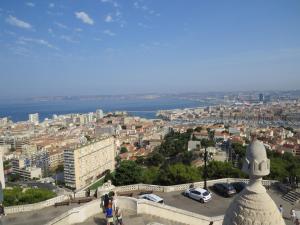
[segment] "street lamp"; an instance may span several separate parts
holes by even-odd
[[[207,189],[207,149],[205,146],[204,159],[204,189],[208,190]]]

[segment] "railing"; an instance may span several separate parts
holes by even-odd
[[[37,203],[32,204],[20,205],[15,206],[5,207],[5,212],[6,214],[10,214],[22,212],[37,210],[47,207],[52,206],[56,203],[61,202],[70,198],[67,197],[69,196],[61,195],[45,201]]]
[[[202,180],[201,182],[189,183],[176,185],[168,186],[149,185],[147,184],[138,184],[122,186],[120,186],[110,189],[118,193],[126,192],[141,191],[165,192],[181,191],[185,190],[191,186],[192,185],[195,187],[204,187],[204,183]],[[215,184],[215,183],[219,183],[224,182],[224,183],[239,182],[243,182],[248,183],[249,181],[248,179],[232,178],[223,178],[225,179],[208,180],[206,185],[211,186]],[[275,180],[263,180],[262,183],[264,186],[269,187],[273,184],[279,182]],[[101,187],[100,189],[97,190],[101,190]]]
[[[190,183],[168,186],[164,186],[144,184],[136,184],[116,187],[114,186],[102,188],[98,188],[98,192],[101,196],[101,192],[114,191],[118,193],[141,191],[165,192],[183,191],[188,188],[192,185],[195,187],[204,187],[204,182],[202,181],[200,182]],[[8,214],[23,212],[37,210],[47,207],[52,206],[56,203],[61,202],[68,199],[72,196],[73,197],[73,193],[69,193],[68,195],[63,195],[41,202],[33,204],[22,205],[7,207],[5,208],[5,212]],[[230,182],[243,182],[248,183],[249,181],[248,179],[232,178],[223,178],[225,179],[208,180],[207,183],[208,186],[211,186],[216,183],[225,182],[225,183]],[[275,180],[263,180],[262,183],[264,186],[269,187],[273,184],[279,182]],[[81,191],[74,194],[76,198],[81,197],[85,197],[85,191]],[[91,195],[93,195],[96,190],[91,190]]]
[[[170,206],[152,202],[145,200],[126,197],[118,197],[118,205],[126,212],[130,212],[137,215],[144,214],[150,215],[162,218],[170,221],[183,223],[193,225],[209,225],[212,221],[214,225],[221,225],[223,220],[223,216],[209,217],[187,211]],[[46,224],[47,225],[63,225],[81,223],[93,216],[99,213],[99,207],[100,201],[99,199],[92,202],[77,208],[71,210],[58,217]]]

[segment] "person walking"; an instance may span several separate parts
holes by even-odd
[[[115,225],[123,225],[122,216],[122,211],[117,205],[115,213],[116,219],[117,224]]]
[[[298,219],[296,219],[294,223],[296,225],[300,225],[300,220]]]
[[[279,211],[282,217],[283,217],[283,208],[281,204],[279,207]]]
[[[294,224],[296,217],[296,213],[294,208],[292,208],[290,212],[291,220]]]
[[[106,217],[107,225],[112,225],[114,224],[113,211],[112,207],[112,203],[113,202],[109,201],[108,206],[106,209]]]
[[[1,202],[0,207],[0,219],[1,217],[6,215],[4,210],[4,206]]]
[[[108,207],[110,199],[109,198],[108,194],[105,194],[104,197],[104,208],[106,209]]]

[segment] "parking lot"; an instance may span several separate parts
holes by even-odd
[[[202,204],[195,200],[189,198],[182,195],[182,191],[165,193],[159,192],[153,192],[157,195],[164,199],[165,204],[178,208],[196,213],[210,217],[224,215],[231,202],[233,201],[235,197],[226,198],[220,195],[209,189],[212,194],[212,200],[206,203]],[[289,213],[292,207],[296,208],[296,210],[300,210],[300,205],[293,206],[289,203],[285,201],[281,198],[281,193],[275,190],[270,189],[272,190],[268,190],[268,193],[278,206],[283,204],[284,212],[284,217],[289,218]],[[292,224],[290,220],[286,220],[286,224]],[[138,193],[134,193],[134,197],[138,197]]]

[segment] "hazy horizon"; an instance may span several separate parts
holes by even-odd
[[[5,0],[0,2],[0,51],[1,81],[0,98],[22,98],[38,96],[60,96],[105,95],[156,93],[219,92],[244,91],[293,90],[300,88],[300,1],[294,0],[258,1],[244,2],[231,0],[225,2],[176,0],[172,1],[132,0],[125,1],[115,0],[68,1]]]
[[[38,95],[32,96],[18,97],[9,96],[11,97],[6,97],[0,96],[0,100],[22,100],[45,99],[50,98],[48,99],[55,98],[78,98],[83,97],[81,98],[98,97],[123,97],[121,96],[128,97],[142,98],[151,97],[153,94],[153,98],[168,97],[172,97],[188,95],[203,95],[226,94],[239,94],[237,93],[244,94],[272,93],[291,92],[299,92],[300,95],[300,88],[296,89],[278,90],[253,90],[245,91],[247,90],[227,91],[219,91],[185,92],[151,92],[129,93],[121,94],[123,93],[117,94],[110,94],[106,93],[102,94],[98,94],[66,95]]]

